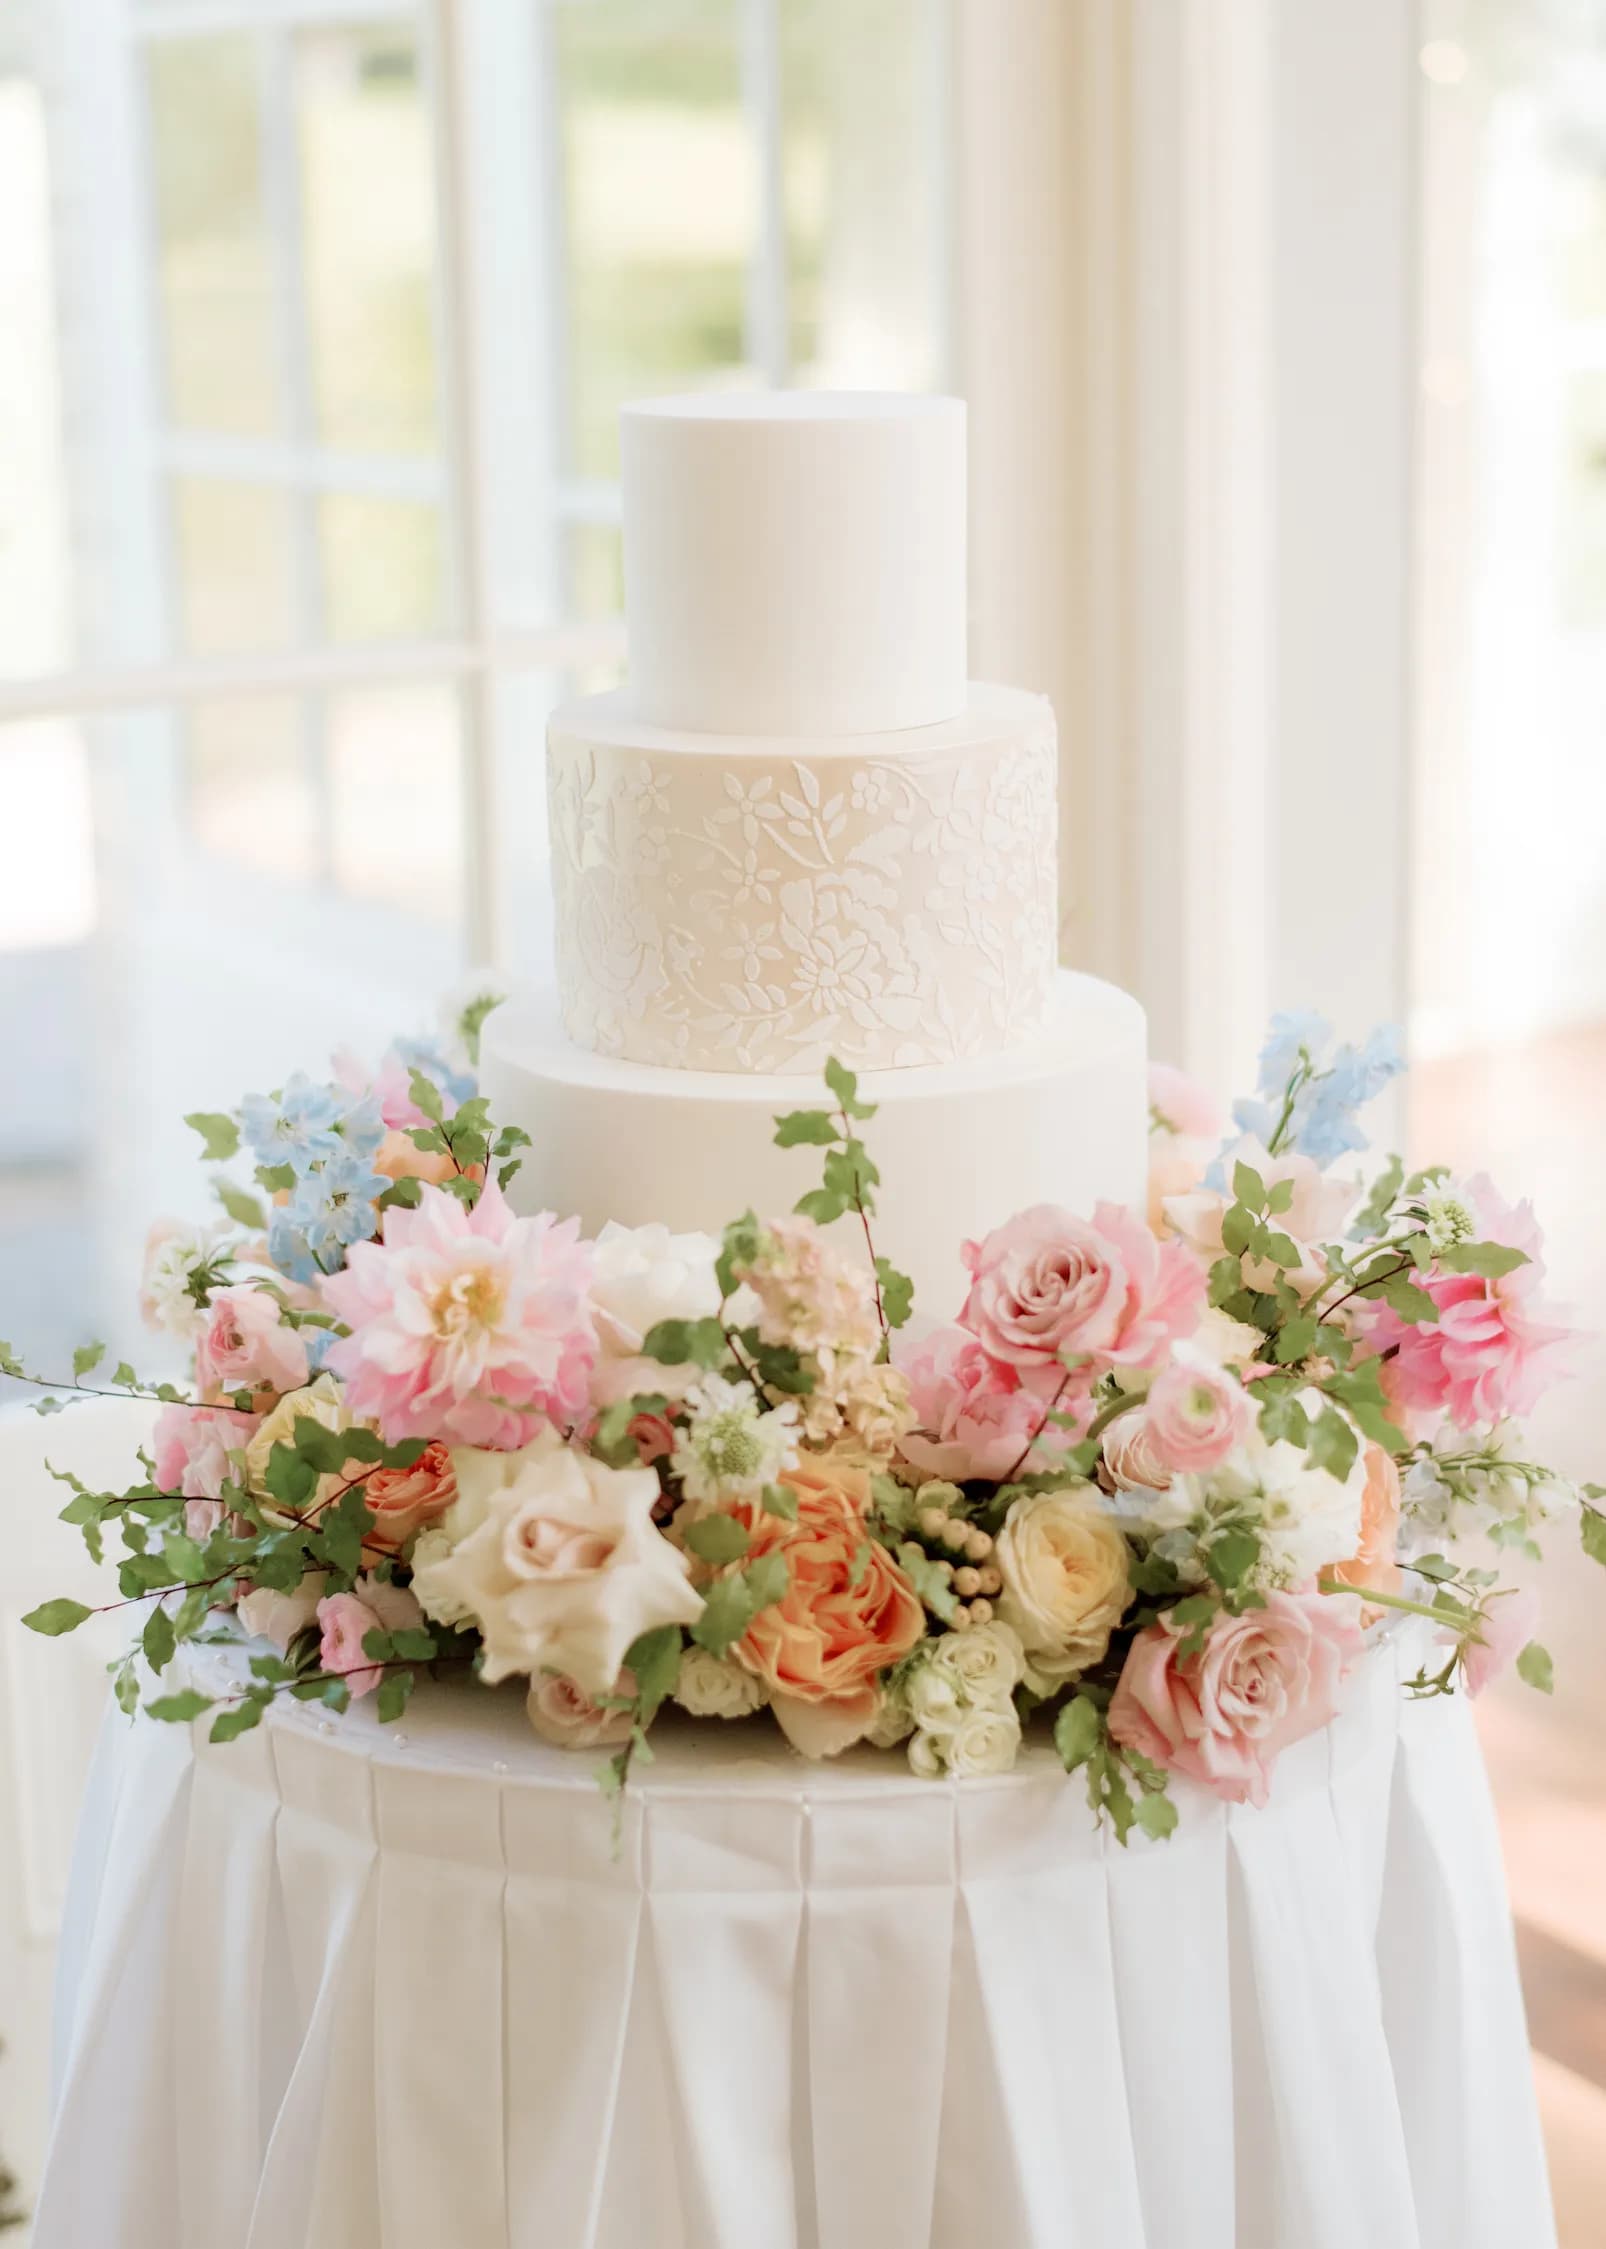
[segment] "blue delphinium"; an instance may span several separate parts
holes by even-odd
[[[1308,1102],[1297,1117],[1297,1130],[1293,1145],[1322,1167],[1345,1153],[1363,1149],[1370,1143],[1357,1124],[1357,1113],[1406,1067],[1395,1027],[1387,1024],[1374,1030],[1361,1049],[1347,1044],[1339,1049],[1328,1068],[1310,1081]]]
[[[350,1244],[371,1238],[379,1228],[377,1201],[390,1183],[372,1170],[370,1159],[355,1148],[343,1148],[301,1182],[288,1208],[291,1221],[324,1271],[336,1270]]]
[[[275,1207],[269,1218],[267,1245],[270,1262],[288,1279],[302,1285],[310,1285],[320,1277],[320,1268],[290,1206]]]
[[[1345,1153],[1362,1150],[1369,1144],[1357,1121],[1359,1111],[1406,1067],[1394,1026],[1376,1028],[1360,1048],[1346,1043],[1325,1059],[1332,1030],[1323,1017],[1304,1010],[1275,1015],[1259,1059],[1259,1098],[1235,1102],[1232,1115],[1240,1131],[1253,1137],[1271,1154],[1301,1153],[1323,1168]]]
[[[338,1145],[367,1162],[376,1154],[384,1138],[386,1128],[377,1096],[371,1092],[351,1101],[338,1118]]]
[[[240,1133],[260,1165],[273,1166],[288,1164],[302,1177],[341,1146],[338,1124],[347,1099],[334,1085],[316,1083],[300,1071],[290,1078],[279,1095],[250,1095],[240,1106]]]
[[[447,1115],[477,1095],[477,1081],[473,1074],[456,1065],[442,1040],[430,1037],[397,1038],[392,1049],[407,1071],[418,1070],[440,1089]]]

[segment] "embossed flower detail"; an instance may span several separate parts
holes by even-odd
[[[891,810],[893,793],[885,772],[879,768],[871,767],[858,770],[852,776],[849,793],[852,808],[859,812],[881,813]]]

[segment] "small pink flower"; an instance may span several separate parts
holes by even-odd
[[[1535,1635],[1540,1616],[1540,1601],[1529,1587],[1504,1592],[1491,1599],[1485,1611],[1480,1639],[1467,1647],[1461,1666],[1468,1693],[1475,1697],[1504,1674]],[[1440,1635],[1441,1644],[1454,1645],[1455,1635],[1447,1633]]]
[[[233,1475],[227,1456],[230,1450],[243,1449],[257,1425],[255,1417],[231,1411],[170,1404],[157,1416],[152,1433],[152,1450],[156,1483],[163,1492],[180,1494],[188,1501],[217,1502]]]
[[[378,1468],[367,1477],[361,1490],[375,1522],[366,1542],[375,1549],[399,1554],[420,1530],[440,1520],[457,1499],[457,1481],[448,1449],[437,1441],[430,1443],[411,1468]]]
[[[532,1729],[545,1741],[564,1748],[587,1749],[617,1745],[629,1738],[635,1717],[631,1709],[609,1709],[587,1694],[573,1679],[549,1673],[532,1680],[527,1697],[527,1712]],[[627,1669],[620,1672],[612,1695],[603,1701],[635,1697],[635,1676]]]
[[[415,1597],[404,1588],[365,1575],[353,1591],[326,1596],[318,1601],[315,1614],[321,1630],[319,1659],[321,1670],[344,1679],[353,1697],[360,1698],[379,1687],[385,1668],[369,1657],[363,1647],[364,1636],[375,1631],[393,1632],[421,1625],[424,1615]]]
[[[302,1387],[308,1379],[308,1352],[299,1332],[285,1321],[281,1305],[270,1291],[244,1283],[214,1291],[210,1299],[206,1324],[196,1348],[197,1384],[205,1396],[216,1398],[242,1391],[279,1394]]]
[[[1496,1278],[1434,1270],[1416,1279],[1439,1307],[1439,1320],[1408,1324],[1383,1307],[1369,1321],[1366,1340],[1377,1353],[1392,1353],[1383,1370],[1384,1388],[1392,1401],[1412,1412],[1446,1412],[1456,1425],[1466,1428],[1531,1411],[1548,1382],[1561,1371],[1571,1331],[1551,1320],[1540,1293],[1546,1270],[1542,1258],[1543,1236],[1528,1202],[1507,1206],[1482,1174],[1463,1190],[1483,1239],[1524,1251],[1529,1261]]]
[[[1180,1137],[1206,1140],[1219,1139],[1226,1128],[1226,1117],[1218,1101],[1206,1088],[1174,1066],[1151,1061],[1148,1072],[1148,1092],[1152,1131]]]
[[[1050,1454],[1071,1440],[1046,1422],[1060,1377],[1054,1367],[1020,1368],[991,1358],[969,1329],[949,1323],[912,1342],[894,1335],[893,1360],[908,1380],[911,1405],[921,1426],[900,1440],[899,1450],[918,1470],[955,1481],[1004,1478],[1041,1433],[1037,1465],[1046,1465]]]
[[[1088,1222],[1048,1204],[1027,1209],[963,1252],[973,1280],[960,1317],[993,1358],[1021,1367],[1063,1365],[1066,1355],[1084,1357],[1086,1384],[1113,1365],[1148,1367],[1157,1364],[1173,1340],[1192,1331],[1206,1303],[1203,1268],[1178,1244],[1157,1242],[1137,1213],[1101,1202]]]
[[[1141,1413],[1155,1458],[1174,1475],[1208,1470],[1223,1461],[1243,1436],[1249,1424],[1249,1403],[1242,1385],[1225,1370],[1178,1356],[1156,1377]]]
[[[1351,1600],[1308,1591],[1269,1593],[1264,1608],[1216,1618],[1198,1655],[1180,1656],[1185,1631],[1164,1616],[1134,1637],[1107,1716],[1111,1737],[1169,1770],[1193,1779],[1227,1801],[1264,1804],[1274,1763],[1283,1749],[1329,1722],[1336,1712],[1339,1688],[1363,1642]]]
[[[471,1212],[444,1190],[424,1185],[418,1207],[387,1212],[382,1242],[354,1245],[344,1270],[323,1282],[326,1303],[352,1331],[329,1351],[328,1366],[344,1380],[352,1416],[376,1421],[389,1443],[416,1436],[485,1449],[514,1450],[532,1440],[549,1422],[573,1424],[584,1414],[596,1343],[587,1293],[593,1258],[575,1220],[516,1217],[495,1184],[489,1183]]]

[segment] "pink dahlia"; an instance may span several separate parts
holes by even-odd
[[[1085,1359],[1090,1379],[1114,1365],[1148,1368],[1159,1364],[1172,1341],[1193,1331],[1205,1306],[1204,1269],[1181,1243],[1156,1241],[1141,1215],[1112,1203],[1099,1203],[1090,1222],[1048,1204],[1027,1209],[963,1252],[973,1280],[959,1322],[979,1337],[989,1356],[1020,1368],[1065,1363],[1067,1356]]]
[[[415,1437],[495,1450],[513,1450],[532,1440],[548,1422],[571,1424],[585,1412],[596,1343],[588,1296],[593,1251],[579,1239],[579,1221],[516,1217],[495,1183],[488,1183],[472,1211],[441,1188],[424,1185],[418,1208],[388,1211],[381,1242],[354,1245],[344,1271],[324,1281],[326,1303],[351,1331],[331,1348],[327,1363],[344,1381],[349,1412],[376,1421],[389,1443]]]
[[[1571,1331],[1549,1319],[1540,1294],[1545,1272],[1542,1258],[1543,1236],[1528,1202],[1507,1206],[1484,1174],[1477,1176],[1460,1193],[1477,1227],[1477,1238],[1524,1251],[1527,1262],[1495,1278],[1435,1269],[1417,1279],[1439,1308],[1439,1320],[1409,1324],[1384,1307],[1368,1323],[1368,1342],[1377,1353],[1392,1353],[1383,1371],[1384,1388],[1394,1402],[1412,1412],[1446,1412],[1457,1426],[1468,1427],[1530,1412],[1548,1381],[1558,1374]]]

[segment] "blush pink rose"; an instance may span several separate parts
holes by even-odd
[[[932,1476],[959,1482],[972,1478],[1003,1479],[1039,1437],[1038,1453],[1045,1463],[1071,1440],[1046,1422],[1060,1377],[1055,1367],[1022,1368],[993,1359],[969,1329],[950,1323],[907,1342],[901,1330],[893,1337],[892,1359],[908,1381],[910,1404],[921,1426],[899,1439],[899,1450],[915,1467]]]
[[[176,1493],[193,1502],[218,1502],[225,1485],[234,1479],[227,1453],[244,1448],[258,1424],[256,1417],[230,1410],[169,1404],[158,1414],[152,1430],[152,1453],[156,1484],[164,1493]]]
[[[1019,1367],[1062,1366],[1067,1354],[1087,1359],[1086,1384],[1110,1366],[1148,1367],[1157,1364],[1173,1340],[1192,1331],[1205,1305],[1205,1272],[1180,1244],[1157,1242],[1140,1215],[1110,1203],[1099,1203],[1090,1222],[1048,1204],[1027,1209],[963,1252],[973,1280],[959,1322],[976,1334],[991,1357]]]
[[[1539,1621],[1541,1607],[1536,1593],[1525,1587],[1492,1597],[1485,1612],[1481,1638],[1466,1649],[1462,1667],[1467,1690],[1474,1698],[1501,1677],[1533,1638]],[[1454,1645],[1454,1634],[1440,1635],[1443,1644]]]
[[[1363,1643],[1351,1601],[1309,1592],[1270,1592],[1264,1608],[1215,1620],[1198,1655],[1183,1658],[1179,1651],[1186,1633],[1163,1616],[1134,1638],[1108,1713],[1111,1737],[1173,1772],[1189,1777],[1227,1801],[1264,1804],[1273,1767],[1281,1750],[1328,1723],[1337,1709],[1339,1688]]]
[[[298,1389],[307,1382],[309,1369],[306,1347],[298,1330],[285,1321],[281,1306],[271,1292],[243,1283],[212,1292],[206,1323],[196,1348],[196,1378],[203,1395],[213,1399],[247,1390],[259,1398]]]
[[[555,1746],[572,1749],[590,1749],[617,1745],[628,1739],[635,1719],[631,1709],[610,1709],[587,1694],[572,1678],[550,1673],[532,1680],[527,1697],[527,1715],[535,1734]],[[635,1697],[635,1676],[627,1669],[620,1672],[611,1699]]]
[[[364,1498],[375,1520],[365,1543],[384,1552],[400,1553],[420,1530],[438,1521],[457,1499],[457,1480],[447,1446],[433,1440],[410,1468],[377,1468],[362,1485]]]
[[[1101,1482],[1117,1491],[1167,1491],[1172,1481],[1172,1472],[1159,1456],[1147,1419],[1141,1411],[1134,1411],[1112,1422],[1103,1433],[1101,1460]]]
[[[1554,1321],[1540,1295],[1546,1270],[1542,1258],[1543,1236],[1528,1202],[1508,1206],[1481,1174],[1464,1190],[1482,1239],[1524,1251],[1529,1261],[1496,1278],[1434,1270],[1415,1278],[1439,1307],[1439,1320],[1408,1324],[1384,1306],[1368,1322],[1367,1343],[1375,1352],[1391,1354],[1383,1370],[1383,1386],[1391,1401],[1413,1413],[1445,1412],[1456,1425],[1466,1428],[1530,1412],[1547,1384],[1563,1371],[1571,1331]]]
[[[321,1633],[319,1660],[322,1671],[343,1678],[354,1699],[376,1690],[385,1674],[383,1666],[374,1662],[363,1648],[364,1635],[377,1631],[394,1632],[423,1624],[423,1612],[415,1597],[404,1588],[368,1576],[359,1579],[355,1590],[326,1596],[318,1601],[315,1614]]]
[[[1249,1402],[1241,1384],[1223,1369],[1177,1357],[1155,1378],[1142,1411],[1145,1433],[1157,1461],[1173,1475],[1206,1471],[1222,1462],[1246,1433],[1250,1419]]]

